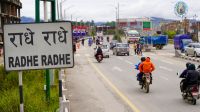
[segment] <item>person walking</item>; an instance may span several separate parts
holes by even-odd
[[[83,37],[82,42],[83,47],[84,45],[84,41],[85,41]]]
[[[133,46],[135,54],[136,56],[137,54],[137,45],[135,41],[133,45]]]

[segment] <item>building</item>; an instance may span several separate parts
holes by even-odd
[[[163,24],[161,28],[162,32],[171,31],[176,31],[178,33],[183,34],[181,33],[186,33],[190,32],[191,28],[190,24],[190,20],[186,19],[182,20],[184,21],[174,21],[170,23],[164,24]]]
[[[22,2],[21,4],[20,0],[0,0],[0,42],[4,41],[3,40],[3,25],[7,23],[19,23],[20,21],[20,10],[22,7]]]
[[[117,27],[121,29],[128,28],[132,30],[136,30],[140,32],[142,32],[143,28],[143,22],[150,22],[151,21],[150,18],[127,18],[123,19],[117,19]]]

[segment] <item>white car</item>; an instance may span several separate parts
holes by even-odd
[[[190,43],[185,49],[185,54],[186,56],[190,55],[195,56],[195,57],[200,56],[200,43]]]
[[[103,53],[103,57],[105,57],[109,58],[110,56],[110,50],[108,49],[110,49],[109,45],[105,44],[103,44],[101,48],[102,48]]]

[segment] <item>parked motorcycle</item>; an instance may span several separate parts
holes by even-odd
[[[200,98],[199,89],[199,85],[197,84],[193,84],[195,85],[188,85],[186,89],[187,90],[182,91],[182,98],[187,101],[193,103],[191,104],[196,105],[196,101]],[[182,86],[182,82],[180,86],[181,88]]]
[[[142,79],[141,89],[144,89],[146,93],[150,93],[149,92],[151,81],[151,74],[149,73],[144,73]]]

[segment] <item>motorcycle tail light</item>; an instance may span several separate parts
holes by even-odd
[[[196,85],[191,88],[192,92],[198,92],[198,86]]]

